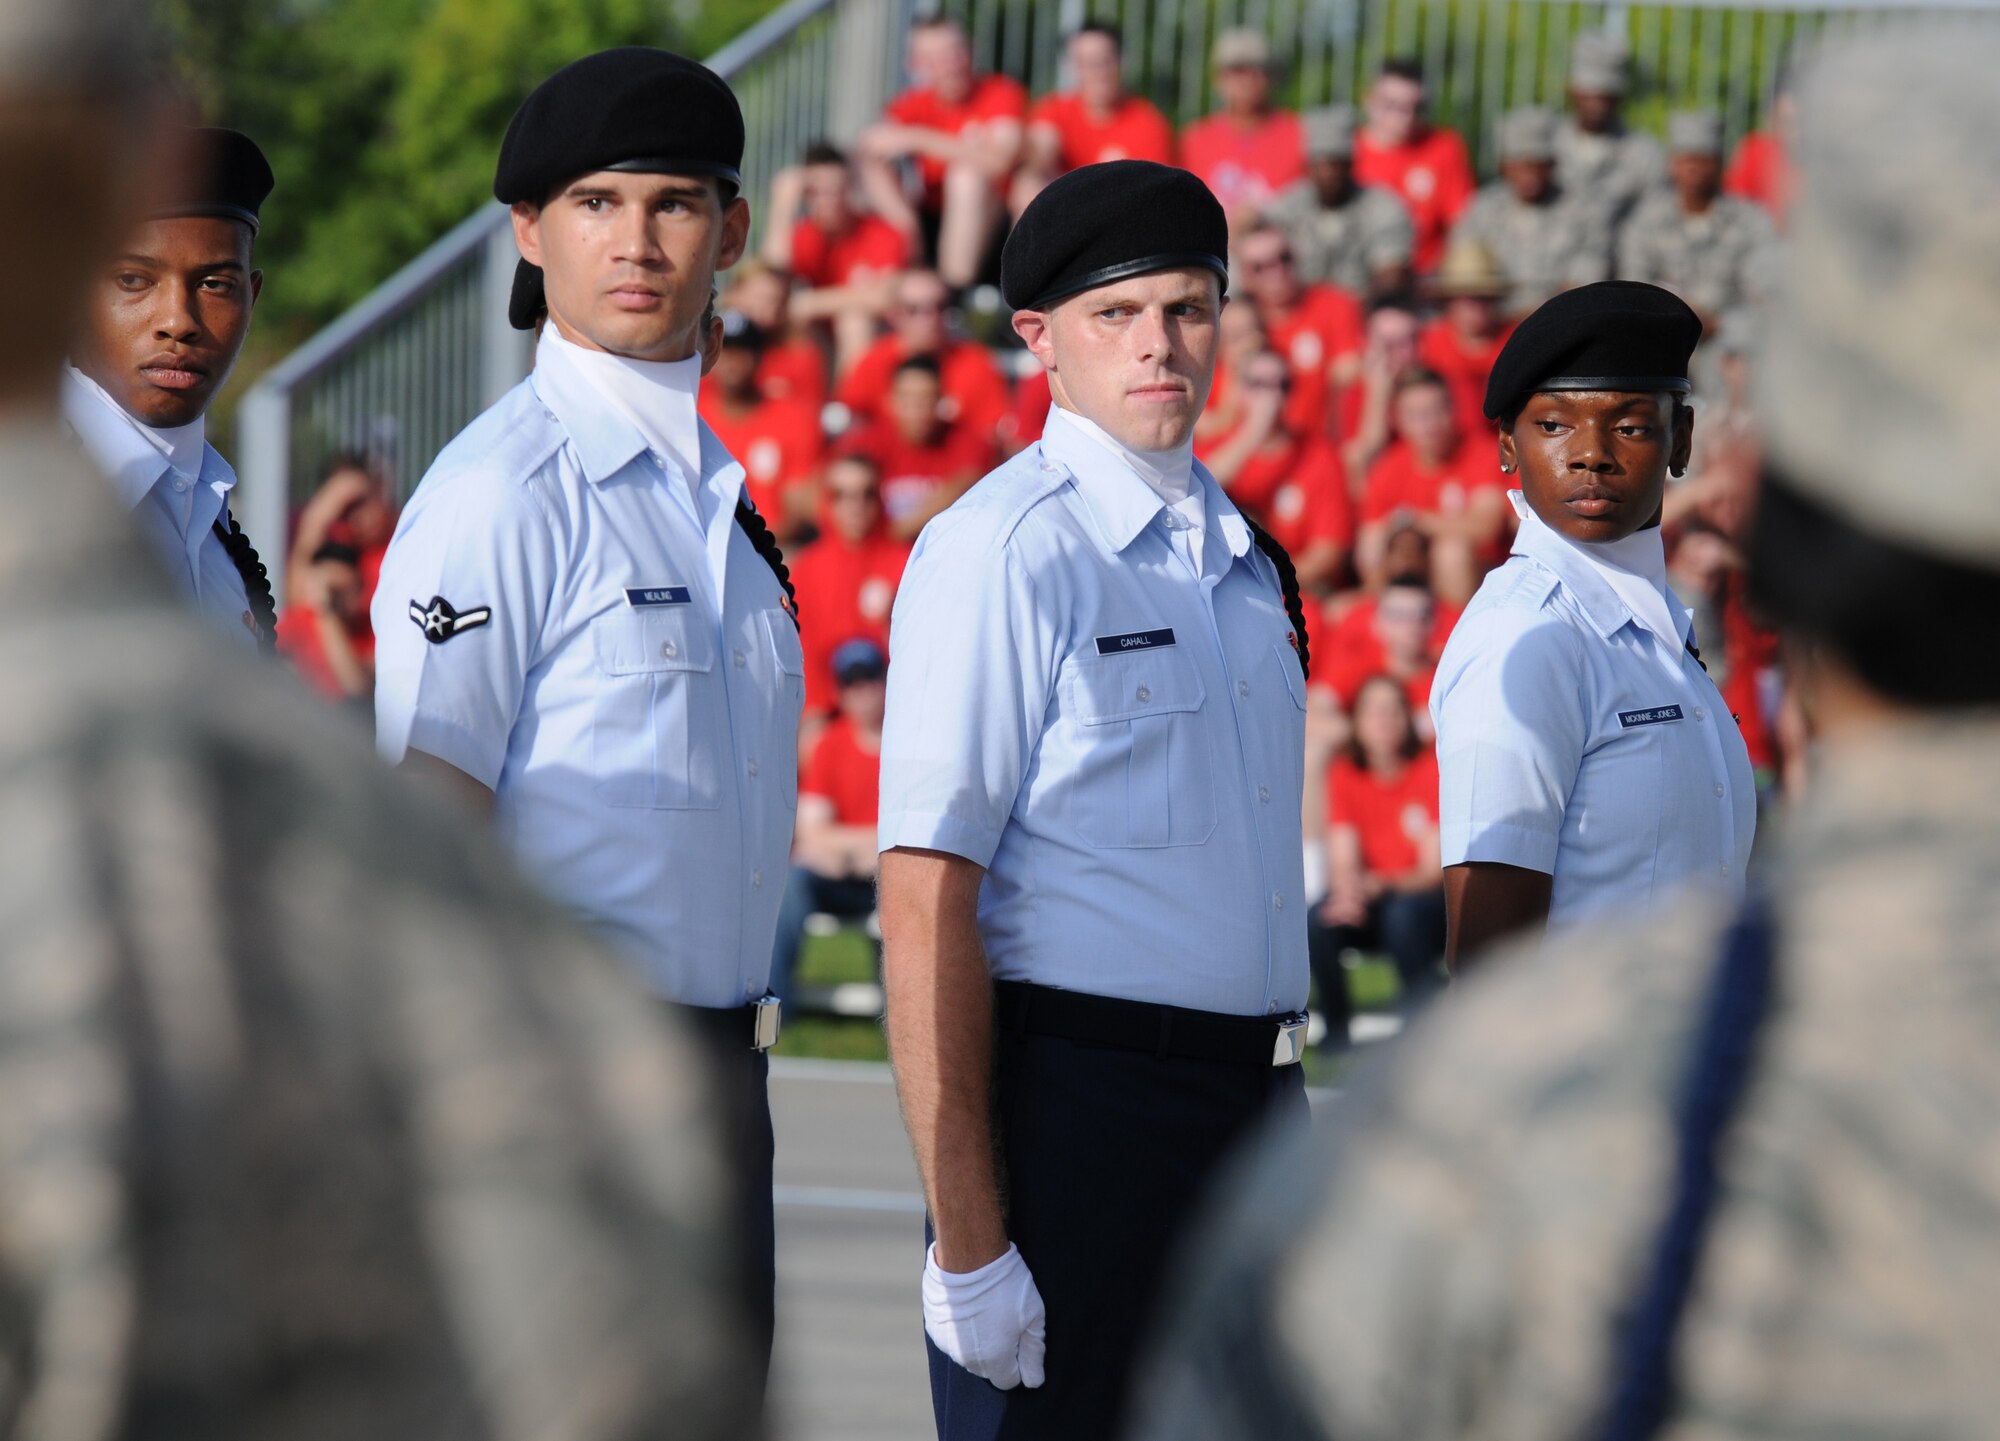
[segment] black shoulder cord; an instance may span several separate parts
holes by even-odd
[[[1296,637],[1296,648],[1302,674],[1309,678],[1309,640],[1300,589],[1293,561],[1280,543],[1256,521],[1244,513],[1244,519],[1258,548],[1271,561],[1279,576],[1284,605]]]
[[[243,582],[257,631],[259,650],[268,656],[276,653],[276,606],[267,569],[226,504],[222,516],[213,524],[213,532],[220,541]]]
[[[1727,933],[1686,1060],[1686,1073],[1675,1117],[1676,1148],[1673,1189],[1641,1288],[1620,1322],[1604,1413],[1594,1441],[1646,1441],[1660,1433],[1676,1408],[1675,1345],[1719,1198],[1718,1150],[1753,1080],[1756,1040],[1774,1003],[1775,927],[1769,898],[1753,893]]]
[[[785,608],[797,628],[799,619],[794,586],[780,546],[765,521],[747,499],[739,499],[735,512],[736,522],[757,552],[770,567],[784,592]]]

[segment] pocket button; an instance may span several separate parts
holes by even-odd
[[[1151,697],[1151,692],[1149,687],[1142,685],[1137,688],[1136,694],[1136,698],[1140,703],[1148,702]]]

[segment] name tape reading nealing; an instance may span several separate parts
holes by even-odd
[[[1681,705],[1675,704],[1647,709],[1619,712],[1618,717],[1623,728],[1658,724],[1683,720],[1683,713]]]
[[[634,608],[690,604],[692,591],[686,586],[663,586],[646,588],[627,588],[624,592],[628,605]]]
[[[1097,637],[1095,642],[1098,655],[1109,655],[1152,648],[1175,645],[1175,633],[1170,627],[1153,630]]]

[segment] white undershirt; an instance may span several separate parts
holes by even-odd
[[[1049,419],[1070,425],[1121,461],[1151,488],[1178,518],[1179,524],[1170,524],[1182,557],[1198,577],[1201,573],[1205,522],[1205,498],[1194,481],[1192,436],[1180,446],[1162,451],[1143,451],[1129,447],[1083,415],[1057,405],[1052,407]]]
[[[1530,526],[1542,527],[1576,550],[1611,587],[1632,612],[1639,624],[1666,642],[1670,650],[1677,653],[1685,646],[1685,632],[1675,619],[1683,612],[1668,586],[1662,527],[1655,526],[1640,530],[1620,540],[1604,542],[1577,542],[1548,527],[1526,502],[1522,491],[1514,490],[1508,494],[1524,529]]]
[[[544,327],[540,344],[556,346],[566,359],[638,429],[648,445],[673,462],[685,478],[699,517],[701,480],[700,439],[697,400],[701,371],[700,354],[678,361],[647,361],[585,348],[563,338],[553,322]]]

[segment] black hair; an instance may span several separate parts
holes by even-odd
[[[359,552],[354,546],[339,541],[329,540],[320,545],[311,555],[310,560],[314,564],[331,562],[358,568],[360,557]]]
[[[746,498],[738,500],[734,519],[760,557],[764,559],[779,582],[785,598],[785,608],[797,628],[799,617],[794,584],[779,543],[754,505]]]
[[[1382,683],[1389,685],[1404,707],[1405,735],[1398,748],[1401,758],[1406,762],[1416,759],[1423,749],[1423,743],[1416,726],[1416,710],[1402,684],[1386,673],[1376,672],[1365,678],[1355,690],[1355,700],[1357,708],[1361,693],[1373,684]],[[1368,769],[1368,756],[1357,734],[1350,733],[1341,747],[1341,755],[1362,770]]]
[[[1309,638],[1298,579],[1293,561],[1283,546],[1246,512],[1243,517],[1255,543],[1277,571],[1285,609],[1293,631],[1302,677],[1310,677]]]
[[[1369,317],[1384,310],[1395,309],[1415,315],[1420,313],[1421,306],[1414,294],[1405,287],[1381,293],[1369,300],[1363,309]]]
[[[940,363],[936,357],[928,355],[913,355],[903,359],[896,365],[892,374],[892,378],[908,372],[921,372],[941,382],[942,376]]]
[[[1378,73],[1380,77],[1391,77],[1406,80],[1420,86],[1424,84],[1423,68],[1420,60],[1414,57],[1399,56],[1387,58],[1381,63]]]
[[[1419,364],[1408,367],[1394,377],[1391,387],[1391,400],[1409,390],[1427,387],[1437,387],[1449,391],[1450,385],[1439,372]]]
[[[360,451],[344,450],[334,453],[321,468],[320,475],[322,483],[337,474],[350,470],[359,471],[374,477],[374,468],[367,456]]]
[[[1748,548],[1749,595],[1755,605],[1783,626],[1827,645],[1871,689],[1890,700],[1938,708],[1991,705],[2000,699],[2000,570],[1969,565],[1863,532],[1804,493],[1779,470],[1767,464]]]
[[[824,165],[837,165],[845,168],[848,164],[848,158],[845,152],[825,139],[816,139],[807,145],[803,154],[802,163],[807,166]]]
[[[276,605],[267,569],[226,504],[222,516],[214,522],[213,531],[222,544],[244,585],[260,650],[267,655],[276,655]]]
[[[1122,53],[1123,47],[1122,32],[1117,25],[1103,20],[1091,19],[1080,24],[1071,34],[1071,39],[1084,35],[1099,35],[1108,39]]]

